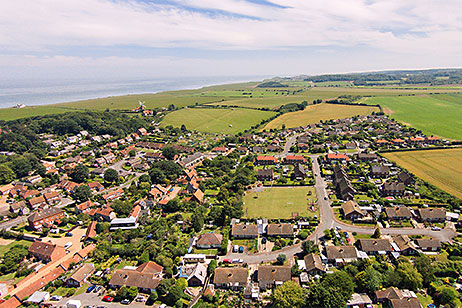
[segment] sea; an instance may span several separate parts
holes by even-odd
[[[191,77],[143,79],[108,79],[104,80],[100,79],[44,79],[0,80],[0,108],[12,107],[18,104],[23,104],[27,106],[52,104],[87,99],[131,94],[154,93],[173,90],[194,89],[200,88],[205,86],[254,81],[259,81],[270,76],[216,76],[214,77]]]

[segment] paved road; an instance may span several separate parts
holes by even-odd
[[[284,149],[282,153],[275,156],[278,157],[285,157],[289,154],[291,147],[295,144],[296,140],[299,135],[302,135],[302,133],[298,134],[296,134],[290,137],[289,138],[286,143],[284,147]]]
[[[336,218],[330,203],[326,189],[326,184],[321,174],[321,170],[317,158],[319,155],[310,156],[312,162],[313,172],[315,179],[315,188],[318,200],[318,205],[320,212],[320,222],[316,229],[307,239],[317,241],[324,235],[324,230],[339,227],[343,231],[367,234],[374,234],[376,227],[370,227],[356,226],[340,222]],[[232,253],[220,258],[221,262],[224,258],[233,259],[242,259],[245,263],[252,264],[258,264],[262,262],[267,262],[274,261],[279,254],[285,254],[289,260],[296,254],[301,252],[301,243],[300,243],[275,251],[251,254],[245,253]],[[381,228],[381,234],[390,235],[421,235],[430,236],[446,242],[451,241],[453,237],[458,234],[449,227],[440,231],[434,231],[430,229],[408,228]]]

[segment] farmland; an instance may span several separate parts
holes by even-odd
[[[366,101],[371,104],[380,104],[389,115],[397,120],[408,124],[418,129],[422,130],[425,134],[432,135],[436,135],[447,138],[454,139],[462,139],[462,95],[454,94],[441,94],[439,95],[409,96],[395,97],[378,97],[370,98]]]
[[[233,134],[243,131],[259,123],[263,120],[271,117],[275,115],[274,112],[237,108],[220,109],[216,108],[212,109],[204,108],[187,108],[175,111],[166,115],[161,122],[161,126],[166,126],[171,125],[179,128],[183,124],[189,129],[204,132],[216,133]]]
[[[462,173],[462,149],[456,149],[426,150],[419,151],[385,153],[384,156],[417,176],[449,193],[461,198],[462,198],[462,177],[460,176]]]
[[[323,103],[309,106],[304,110],[285,114],[275,119],[266,125],[263,129],[281,128],[283,124],[287,127],[296,127],[316,123],[322,120],[340,119],[358,115],[368,115],[375,111],[379,111],[380,108],[369,106],[336,105]]]
[[[271,188],[266,188],[260,192],[248,192],[244,198],[244,216],[248,218],[255,218],[259,217],[271,219],[280,219],[291,218],[293,212],[297,212],[299,216],[312,216],[318,213],[315,211],[308,210],[309,204],[307,203],[316,202],[316,197],[314,187],[273,187]]]

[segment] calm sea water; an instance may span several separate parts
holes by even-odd
[[[130,80],[19,80],[0,80],[0,108],[11,107],[17,104],[34,105],[42,105],[86,99],[129,94],[154,93],[164,91],[173,90],[192,89],[199,88],[204,86],[228,83],[254,81],[261,80],[269,76],[243,76],[223,77],[199,77],[158,79]]]

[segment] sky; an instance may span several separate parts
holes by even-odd
[[[413,69],[447,67],[462,67],[462,0],[32,0],[0,1],[0,79],[19,78],[97,78],[111,77],[142,78],[218,76],[287,76],[397,69]]]

